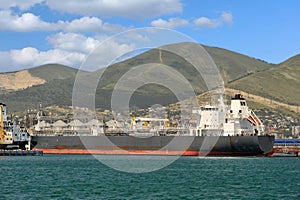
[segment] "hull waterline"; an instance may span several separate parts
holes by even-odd
[[[175,156],[179,155],[190,156],[199,156],[203,155],[214,156],[254,156],[267,155],[273,149],[274,137],[270,136],[221,136],[216,139],[212,147],[207,148],[203,148],[205,137],[173,136],[155,136],[148,138],[138,138],[130,136],[48,136],[32,136],[32,143],[35,145],[34,148],[39,150],[43,150],[45,154],[92,154],[115,155],[171,155]],[[174,138],[176,138],[176,143],[173,142]],[[186,145],[177,145],[181,143]]]

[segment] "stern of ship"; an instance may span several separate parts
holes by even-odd
[[[260,149],[264,152],[262,153],[266,155],[268,154],[272,151],[274,144],[275,138],[274,136],[270,136],[266,135],[267,136],[258,136],[258,142]]]

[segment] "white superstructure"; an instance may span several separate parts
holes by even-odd
[[[197,129],[198,135],[208,135],[231,136],[258,135],[262,134],[264,127],[260,119],[256,116],[254,112],[248,108],[246,100],[242,96],[241,94],[236,94],[234,98],[231,99],[231,103],[228,107],[224,105],[222,99],[220,101],[218,106],[212,106],[208,105],[201,108],[198,112],[198,122]]]
[[[28,132],[24,129],[22,129],[14,123],[11,122],[7,120],[6,105],[2,103],[0,103],[0,144],[6,145],[6,147],[12,147],[10,148],[16,147],[18,148],[20,143],[26,143],[29,139],[30,136],[29,136]]]

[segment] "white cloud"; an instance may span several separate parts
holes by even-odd
[[[56,63],[78,68],[84,62],[88,55],[91,55],[87,61],[85,66],[87,66],[86,70],[95,70],[109,65],[116,59],[132,51],[135,47],[135,45],[130,43],[122,43],[112,40],[106,40],[102,42],[90,37],[87,37],[79,34],[71,33],[59,33],[48,37],[48,41],[54,46],[54,49],[46,51],[40,51],[37,49],[32,47],[28,47],[21,49],[16,49],[8,51],[0,52],[0,72],[13,71],[37,66],[50,63]]]
[[[151,25],[155,27],[168,28],[172,29],[174,28],[188,25],[190,23],[187,20],[179,18],[172,18],[167,21],[162,19],[158,19],[151,22]]]
[[[109,39],[111,40],[106,40],[100,43],[92,52],[87,58],[85,61],[84,66],[84,70],[86,70],[93,71],[101,68],[106,67],[117,61],[121,60],[123,60],[119,58],[125,55],[129,52],[131,52],[135,49],[135,45],[132,43],[121,43],[114,41],[116,40]]]
[[[37,57],[39,54],[38,50],[34,48],[30,47],[28,47],[21,50],[12,50],[10,53],[11,59],[17,64],[23,65],[27,66],[27,65],[32,63],[36,61]]]
[[[56,23],[50,23],[43,21],[40,17],[35,15],[31,13],[25,13],[20,16],[14,15],[8,10],[2,10],[0,13],[0,30],[13,31],[20,32],[43,31],[53,31],[62,30],[66,32],[98,32],[111,33],[115,33],[126,30],[127,28],[120,25],[114,24],[105,23],[100,19],[96,17],[83,17],[79,19],[75,19],[72,21],[59,21]]]
[[[148,36],[144,34],[141,34],[137,32],[133,31],[128,31],[130,32],[124,33],[124,35],[125,41],[129,42],[133,42],[135,43],[139,42],[146,43],[150,42],[150,40]]]
[[[10,52],[6,51],[4,52],[0,52],[0,72],[4,72],[17,70],[22,68],[22,66],[20,66],[17,68],[16,66],[12,66],[12,61],[10,57]]]
[[[75,52],[69,52],[57,49],[46,51],[40,51],[32,47],[27,47],[20,50],[13,50],[5,52],[0,52],[0,71],[2,72],[13,71],[27,68],[31,68],[37,66],[50,63],[57,63],[75,67],[80,65],[85,59],[86,55],[81,53]]]
[[[46,51],[40,51],[37,49],[32,47],[28,47],[18,50],[13,50],[5,52],[0,52],[0,71],[11,71],[6,67],[8,66],[13,70],[33,67],[49,63],[57,63],[62,64],[73,67],[79,67],[82,63],[88,54],[95,49],[100,42],[90,37],[86,37],[82,35],[73,33],[59,33],[52,35],[47,38],[48,42],[54,46],[54,49]],[[119,49],[114,44],[111,48]]]
[[[223,12],[221,16],[221,18],[224,22],[228,24],[232,24],[233,22],[233,17],[231,13],[227,12]]]
[[[233,23],[233,17],[231,13],[227,12],[223,12],[219,18],[215,19],[210,19],[206,17],[201,17],[195,20],[194,19],[194,23],[197,27],[210,28],[215,28],[221,26],[223,24],[229,24],[229,25]]]
[[[220,24],[221,24],[219,20],[215,19],[210,19],[205,17],[201,17],[197,19],[194,22],[196,26],[201,27],[212,28],[220,26]]]
[[[33,6],[37,4],[39,4],[43,2],[45,0],[0,0],[0,9],[4,9],[5,10],[13,7],[17,7],[21,10],[27,10]]]
[[[90,37],[86,37],[80,34],[72,33],[57,33],[59,34],[52,35],[47,38],[48,42],[54,46],[54,48],[69,51],[81,52],[86,54],[91,52],[91,51],[95,49],[100,42]]]
[[[66,32],[111,32],[113,33],[122,31],[126,29],[126,28],[120,25],[111,24],[107,23],[102,23],[104,22],[100,19],[96,17],[83,17],[79,19],[74,19],[74,20],[70,22],[64,21],[59,21],[58,24],[60,28]]]
[[[111,39],[105,38],[104,40],[100,41],[93,38],[84,36],[84,35],[72,33],[58,33],[48,37],[48,42],[53,45],[55,49],[62,51],[71,52],[75,52],[89,56],[85,63],[85,70],[90,70],[90,71],[98,69],[107,66],[113,62],[115,58],[117,58],[131,51],[135,48],[134,44],[127,41],[115,41],[119,38]],[[79,65],[74,65],[74,64],[70,66],[74,66],[79,67]],[[138,38],[140,39],[146,40],[146,38]]]
[[[94,15],[106,17],[112,17],[117,16],[135,18],[142,19],[146,18],[159,16],[163,14],[170,14],[180,12],[182,11],[182,5],[180,0],[66,0],[62,1],[52,0],[47,0],[46,4],[52,9],[64,12],[69,13],[84,15]]]
[[[31,13],[25,13],[20,16],[14,15],[12,15],[11,11],[6,10],[2,10],[1,12],[0,10],[0,21],[1,27],[0,25],[0,30],[5,30],[21,32],[35,31],[39,31],[43,30],[44,31],[54,30],[58,28],[56,24],[49,23],[44,21],[40,19],[40,17],[35,15]]]
[[[98,18],[94,17],[83,17],[79,19],[74,19],[74,20],[70,22],[66,21],[59,21],[58,24],[67,32],[79,32],[92,31],[90,32],[96,31],[102,28],[102,20]]]

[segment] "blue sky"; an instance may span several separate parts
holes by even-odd
[[[0,72],[5,72],[29,68],[48,63],[58,63],[78,68],[87,56],[101,41],[121,32],[135,28],[150,27],[159,27],[173,29],[187,35],[201,44],[228,49],[275,64],[279,63],[290,57],[300,53],[300,1],[294,0],[283,1],[275,0],[247,0],[243,1],[201,0],[66,0],[62,1],[54,0],[0,0]],[[132,48],[134,44],[124,44],[116,41],[109,47],[111,52],[125,52]]]

